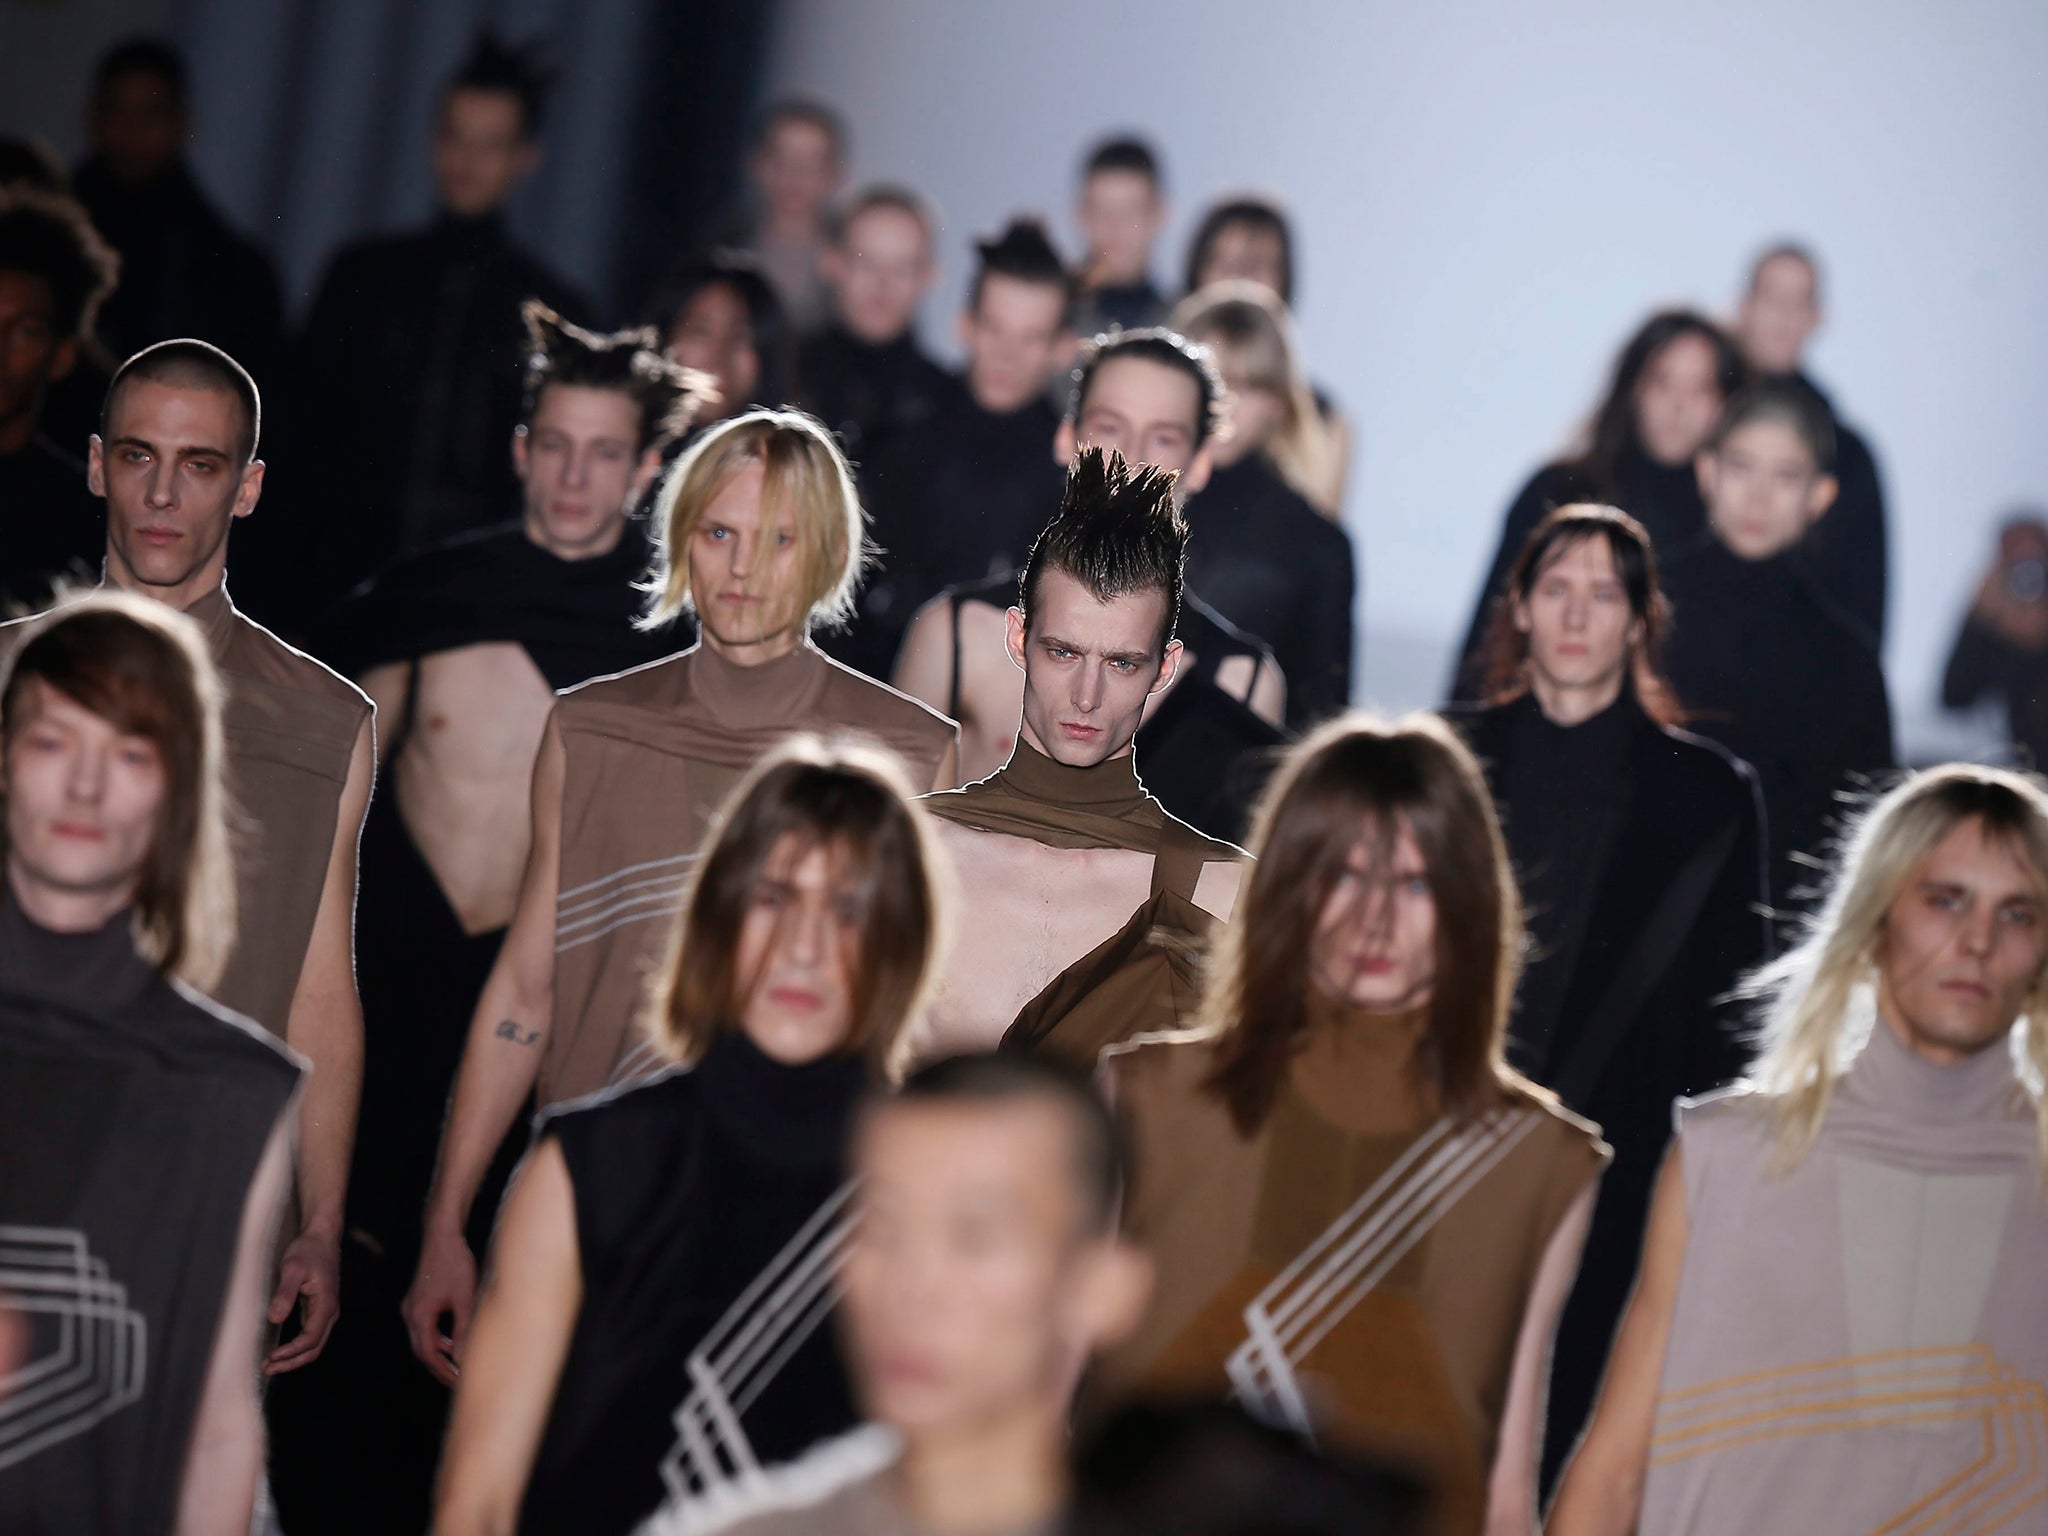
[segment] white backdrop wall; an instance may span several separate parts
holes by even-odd
[[[1435,704],[1508,499],[1529,470],[1563,444],[1591,404],[1615,348],[1651,307],[1676,300],[1727,311],[1750,253],[1781,234],[1811,241],[1827,264],[1830,320],[1810,355],[1815,372],[1878,450],[1893,510],[1892,638],[1886,659],[1905,748],[1918,756],[1981,746],[1983,725],[1940,715],[1935,694],[1945,649],[2007,507],[2048,500],[2048,11],[2038,0],[1724,0],[1712,6],[1593,0],[1514,5],[1188,0],[1107,6],[1095,0],[787,0],[771,83],[836,101],[853,127],[855,178],[908,181],[941,207],[945,271],[924,319],[932,346],[948,356],[973,238],[1021,209],[1045,212],[1072,247],[1073,171],[1088,145],[1107,130],[1140,129],[1164,149],[1174,216],[1156,266],[1162,283],[1177,281],[1187,230],[1210,196],[1246,186],[1279,192],[1295,211],[1301,244],[1299,308],[1315,376],[1332,390],[1359,429],[1347,520],[1362,560],[1360,699],[1394,708]]]

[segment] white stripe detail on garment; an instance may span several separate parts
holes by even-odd
[[[743,1417],[792,1356],[818,1330],[838,1298],[838,1277],[853,1224],[847,1209],[855,1186],[849,1182],[823,1203],[737,1299],[690,1355],[686,1368],[692,1386],[673,1416],[679,1438],[660,1468],[669,1493],[663,1516],[677,1530],[724,1516],[762,1494],[765,1478],[744,1428]]]
[[[647,871],[675,866],[688,866],[696,857],[695,851],[675,856],[628,865],[578,886],[558,892],[558,912],[602,886]]]
[[[616,907],[621,901],[633,899],[636,893],[679,890],[688,884],[688,873],[672,871],[638,880],[607,886],[605,890],[566,909],[558,906],[557,917],[558,932],[564,929],[585,926],[599,916],[608,905]]]
[[[0,1377],[0,1470],[18,1464],[34,1454],[81,1433],[142,1396],[147,1373],[147,1326],[141,1314],[127,1305],[126,1287],[112,1280],[105,1262],[92,1256],[84,1233],[73,1229],[0,1225],[0,1297],[16,1313],[51,1315],[59,1321],[54,1348]]]
[[[687,886],[679,885],[670,889],[623,901],[586,921],[605,920],[603,927],[565,940],[558,927],[556,954],[598,941],[621,928],[640,922],[672,915],[683,908]]]
[[[1314,1430],[1295,1369],[1444,1215],[1539,1122],[1539,1114],[1500,1113],[1451,1133],[1447,1119],[1433,1126],[1243,1310],[1248,1336],[1225,1364],[1236,1395],[1248,1410],[1310,1436]]]

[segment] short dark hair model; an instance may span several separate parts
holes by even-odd
[[[708,378],[675,362],[661,351],[661,335],[649,326],[600,335],[569,323],[538,298],[528,298],[521,307],[529,346],[522,423],[530,422],[543,390],[552,384],[618,391],[630,397],[640,409],[639,447],[643,450],[663,445],[686,432],[712,387]]]
[[[1063,295],[1062,322],[1069,324],[1076,293],[1076,281],[1053,245],[1041,220],[1025,217],[1015,218],[994,239],[975,242],[977,262],[968,297],[968,311],[978,310],[987,278],[995,274],[1026,283],[1051,287]]]
[[[1818,473],[1833,474],[1835,466],[1836,432],[1830,409],[1810,387],[1791,379],[1766,379],[1741,391],[1729,401],[1707,444],[1707,451],[1718,452],[1736,431],[1758,421],[1774,422],[1791,429],[1808,450]]]
[[[67,194],[70,189],[70,179],[62,161],[51,147],[41,140],[11,136],[0,136],[0,189],[24,189],[59,195]]]
[[[1042,1100],[1060,1109],[1069,1123],[1072,1173],[1089,1235],[1104,1235],[1115,1227],[1125,1183],[1127,1151],[1120,1125],[1088,1078],[1070,1066],[1032,1053],[990,1053],[962,1054],[935,1061],[911,1073],[893,1098],[878,1101],[874,1109],[885,1110],[890,1103],[984,1105]]]
[[[1060,508],[1031,546],[1019,582],[1019,605],[1028,631],[1044,570],[1058,569],[1075,578],[1101,603],[1140,592],[1159,591],[1167,599],[1158,644],[1162,652],[1174,634],[1182,598],[1189,533],[1173,497],[1177,473],[1148,464],[1129,465],[1117,450],[1083,446],[1070,465]]]
[[[1576,546],[1596,538],[1606,543],[1633,618],[1643,628],[1634,652],[1628,678],[1637,701],[1652,718],[1666,724],[1676,723],[1680,714],[1675,697],[1659,666],[1659,655],[1671,607],[1659,584],[1653,544],[1646,530],[1630,515],[1614,507],[1580,503],[1556,507],[1531,532],[1494,607],[1482,653],[1484,663],[1482,696],[1488,706],[1519,699],[1531,686],[1525,667],[1530,641],[1514,624],[1514,605],[1528,600],[1544,572]]]
[[[241,405],[247,428],[241,455],[243,463],[254,461],[260,441],[261,403],[258,388],[246,370],[227,353],[209,343],[189,337],[163,341],[132,355],[115,371],[103,403],[100,431],[106,437],[118,396],[132,378],[174,386],[211,389],[233,394]]]
[[[859,217],[876,209],[892,209],[905,213],[919,222],[928,242],[933,238],[936,220],[930,203],[914,190],[897,184],[876,184],[860,189],[831,222],[830,238],[834,245],[842,243],[849,228]]]
[[[1606,393],[1588,428],[1586,451],[1570,465],[1585,476],[1597,497],[1610,498],[1617,492],[1622,458],[1631,448],[1639,446],[1634,413],[1636,387],[1654,359],[1676,340],[1695,335],[1707,341],[1714,353],[1716,378],[1724,398],[1734,396],[1748,380],[1748,370],[1732,339],[1712,320],[1693,310],[1673,309],[1654,313],[1631,337],[1616,362]]]
[[[0,189],[0,269],[38,276],[50,290],[59,339],[68,340],[89,335],[98,309],[117,282],[119,259],[100,237],[82,207],[71,199],[24,188]]]
[[[1140,358],[1183,373],[1197,386],[1198,398],[1193,446],[1198,449],[1220,426],[1226,391],[1209,349],[1164,326],[1125,331],[1110,331],[1084,344],[1080,362],[1074,371],[1067,415],[1078,423],[1097,373],[1105,363],[1122,358]]]
[[[750,139],[750,146],[757,150],[763,147],[778,128],[786,124],[800,124],[816,128],[828,138],[835,162],[844,162],[847,136],[843,118],[834,108],[816,99],[791,97],[770,104],[757,115]]]
[[[1084,179],[1106,172],[1125,172],[1138,174],[1146,178],[1157,192],[1163,188],[1163,176],[1158,155],[1146,141],[1133,135],[1118,135],[1099,141],[1089,153],[1084,163]]]
[[[114,44],[101,55],[94,77],[95,95],[101,93],[118,78],[132,73],[153,76],[182,108],[189,102],[187,70],[182,56],[168,41],[152,36],[132,36]]]
[[[751,403],[779,401],[787,397],[793,369],[793,338],[783,305],[751,252],[720,249],[688,257],[665,278],[651,305],[651,323],[665,344],[691,300],[708,288],[724,286],[734,290],[746,311],[761,369],[756,402],[725,402],[728,410]]]
[[[1800,262],[1811,274],[1817,299],[1822,285],[1822,273],[1819,259],[1811,247],[1800,241],[1792,239],[1782,239],[1769,244],[1755,256],[1749,268],[1746,292],[1754,293],[1765,267],[1775,260],[1790,259]]]
[[[461,91],[511,95],[520,105],[522,133],[529,139],[539,136],[553,72],[543,64],[537,44],[509,45],[488,27],[479,31],[469,54],[449,77],[443,99]]]
[[[1229,228],[1241,227],[1270,235],[1277,244],[1281,274],[1279,295],[1283,303],[1293,306],[1295,283],[1294,244],[1290,224],[1284,211],[1276,201],[1255,195],[1232,198],[1213,204],[1204,215],[1190,243],[1183,287],[1191,295],[1202,285],[1198,277],[1220,235]]]
[[[1372,1463],[1341,1449],[1316,1447],[1287,1431],[1259,1424],[1237,1407],[1212,1402],[1139,1402],[1121,1410],[1085,1438],[1077,1454],[1070,1536],[1289,1536],[1418,1536],[1437,1527],[1427,1487],[1411,1475]]]

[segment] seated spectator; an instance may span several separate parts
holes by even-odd
[[[789,98],[770,105],[759,119],[746,167],[750,206],[722,232],[717,244],[753,255],[795,333],[807,336],[829,319],[829,295],[820,262],[830,242],[831,205],[842,184],[847,160],[845,123],[833,108],[814,100]],[[779,406],[779,395],[760,403]]]
[[[2009,738],[2026,767],[2039,771],[2048,764],[2048,521],[2039,513],[2024,512],[2012,516],[2001,531],[1997,557],[1981,583],[1950,652],[1942,681],[1941,702],[1947,709],[1962,710],[1994,697],[2003,706]]]

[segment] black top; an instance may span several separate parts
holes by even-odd
[[[445,214],[421,231],[354,244],[337,255],[321,283],[302,338],[298,367],[307,421],[318,423],[322,442],[349,444],[346,471],[302,492],[324,508],[320,556],[333,594],[346,590],[399,555],[499,521],[519,497],[509,451],[519,418],[526,347],[519,306],[533,295],[577,322],[591,319],[586,303],[510,238],[498,215],[468,220]]]
[[[54,579],[68,575],[90,584],[97,581],[105,546],[105,503],[87,489],[85,464],[40,434],[20,452],[0,456],[0,611],[9,614],[46,608]]]
[[[1602,487],[1582,468],[1568,461],[1546,465],[1527,481],[1505,514],[1500,539],[1469,624],[1452,685],[1452,700],[1465,704],[1479,699],[1482,688],[1483,649],[1493,609],[1528,538],[1545,516],[1560,506],[1583,501],[1615,505],[1644,524],[1660,563],[1699,540],[1706,528],[1706,514],[1693,464],[1665,465],[1632,448],[1621,455],[1615,486]]]
[[[1082,296],[1083,314],[1078,322],[1081,335],[1089,336],[1114,329],[1131,330],[1157,326],[1165,321],[1171,306],[1148,275],[1137,283],[1103,285],[1088,289]]]
[[[646,601],[634,584],[648,568],[649,548],[645,525],[630,519],[615,550],[591,559],[567,561],[537,546],[517,523],[461,536],[400,562],[350,595],[316,639],[313,649],[328,663],[352,678],[390,662],[411,661],[468,645],[508,640],[522,647],[555,690],[658,659],[680,648],[671,630],[642,631],[633,626]]]
[[[1519,986],[1510,1034],[1510,1059],[1523,1071],[1538,1076],[1548,1058],[1568,985],[1584,940],[1592,895],[1598,890],[1633,795],[1629,767],[1630,703],[1625,695],[1598,715],[1570,727],[1553,723],[1529,696],[1514,713],[1508,752],[1498,774],[1500,806],[1522,892],[1530,939],[1529,963]]]
[[[2030,650],[1981,621],[1973,612],[1965,616],[1944,669],[1941,697],[1944,708],[1968,709],[1987,695],[1997,695],[2005,709],[2010,739],[2022,752],[2024,765],[2038,772],[2048,761],[2048,650]]]
[[[826,648],[873,677],[887,680],[904,632],[920,607],[944,589],[1021,569],[1032,542],[1059,506],[1064,474],[1052,456],[1058,418],[1041,398],[1009,414],[990,413],[974,401],[963,380],[950,400],[931,420],[903,432],[871,465],[863,487],[881,560],[866,581],[852,635]]]
[[[663,1500],[669,1476],[696,1490],[731,1476],[735,1437],[762,1467],[792,1459],[818,1440],[850,1429],[858,1419],[827,1319],[836,1268],[847,1129],[869,1079],[861,1061],[838,1056],[791,1068],[765,1057],[736,1029],[720,1034],[698,1065],[556,1109],[536,1133],[559,1142],[572,1182],[585,1299],[522,1508],[522,1531],[628,1532]],[[714,1468],[682,1449],[675,1416],[687,1406],[720,1460]]]
[[[1886,630],[1888,587],[1888,521],[1882,484],[1874,454],[1862,436],[1840,418],[1827,394],[1804,373],[1793,373],[1788,381],[1810,393],[1831,414],[1836,438],[1835,473],[1840,488],[1835,503],[1803,540],[1803,557],[1817,584],[1831,596],[1843,614],[1855,622],[1873,649],[1881,648]]]
[[[0,1229],[0,1296],[29,1322],[29,1352],[0,1407],[0,1527],[11,1534],[169,1531],[228,1285],[240,1223],[262,1152],[291,1102],[301,1069],[254,1026],[166,982],[135,952],[126,911],[95,933],[57,934],[41,929],[0,898]]]
[[[123,358],[158,341],[187,336],[206,340],[228,352],[266,389],[273,378],[282,335],[282,302],[278,277],[267,255],[228,226],[182,163],[146,183],[122,182],[90,160],[76,172],[74,191],[100,233],[121,257],[119,284],[98,313],[94,328],[113,358]]]
[[[1355,574],[1352,542],[1343,528],[1320,514],[1255,455],[1214,472],[1208,484],[1188,502],[1186,514],[1191,532],[1186,582],[1236,627],[1269,645],[1287,680],[1287,726],[1298,731],[1346,708],[1350,702]]]
[[[1896,766],[1890,712],[1882,670],[1858,629],[1805,572],[1796,551],[1765,561],[1744,561],[1710,536],[1667,561],[1663,581],[1674,611],[1664,665],[1694,731],[1714,738],[1753,766],[1759,776],[1771,839],[1774,901],[1781,906],[1798,903],[1816,882],[1809,858],[1825,855],[1845,808],[1841,797],[1869,789],[1872,777]]]
[[[835,324],[804,341],[797,367],[797,403],[836,433],[843,450],[863,478],[889,447],[891,439],[933,419],[946,405],[957,387],[950,376],[919,349],[912,332],[879,346],[860,341]]]

